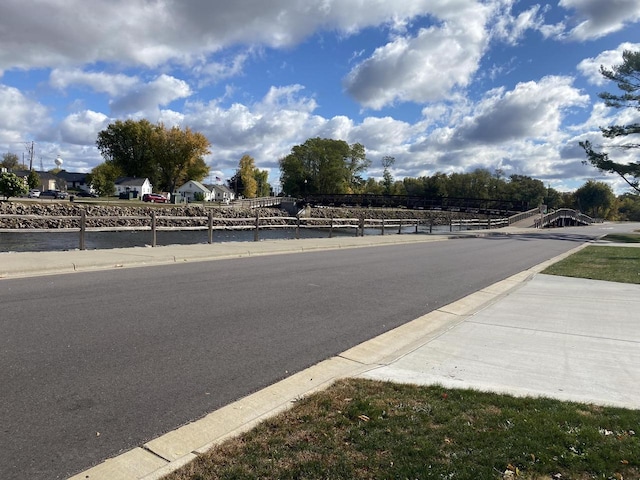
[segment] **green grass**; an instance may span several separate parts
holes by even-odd
[[[640,243],[640,234],[609,234],[604,237],[603,240],[620,243]]]
[[[521,398],[467,390],[453,390],[440,387],[421,387],[351,379],[337,382],[331,388],[301,400],[290,410],[261,424],[248,433],[224,443],[168,477],[173,480],[246,479],[496,479],[508,478],[539,479],[639,479],[640,472],[640,411],[601,407],[546,399]]]
[[[599,246],[589,246],[544,270],[543,273],[548,274],[627,283],[640,284],[640,248]]]

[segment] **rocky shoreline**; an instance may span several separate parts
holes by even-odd
[[[84,210],[87,228],[128,228],[149,226],[154,212],[158,226],[171,227],[207,227],[210,213],[215,219],[215,226],[225,226],[252,225],[257,215],[261,218],[269,217],[273,222],[285,224],[290,214],[277,208],[264,208],[254,209],[230,207],[214,207],[191,204],[187,205],[137,206],[107,205],[64,202],[19,202],[5,201],[0,203],[0,229],[20,230],[25,229],[63,229],[80,227],[80,217]],[[423,210],[383,209],[365,208],[314,208],[309,211],[310,218],[406,219],[421,219],[431,222],[435,225],[446,225],[453,218],[472,218],[470,214]],[[282,218],[281,223],[276,220]]]

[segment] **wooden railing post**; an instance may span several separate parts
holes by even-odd
[[[330,225],[329,238],[333,238],[333,217],[331,217],[330,221]]]
[[[156,212],[152,211],[151,225],[152,235],[152,247],[156,247],[157,245],[157,225]]]
[[[256,213],[255,227],[254,236],[254,241],[259,241],[259,213],[257,210]]]
[[[208,216],[208,243],[211,244],[213,243],[213,212],[209,209]]]
[[[81,210],[80,219],[80,236],[79,247],[80,251],[85,250],[85,244],[86,222],[86,214],[85,210]]]
[[[381,235],[385,235],[385,221],[386,220],[382,219],[381,226]]]
[[[296,227],[295,231],[296,239],[299,239],[300,237],[300,224],[301,222],[300,217],[298,214],[296,217],[297,221],[296,222]]]
[[[433,230],[433,222],[434,224],[433,218],[430,218],[429,225],[429,233],[431,234]]]
[[[399,222],[398,230],[398,234],[401,234],[402,232],[402,219],[400,219]]]

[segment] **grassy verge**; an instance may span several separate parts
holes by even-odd
[[[466,390],[451,390],[440,387],[420,387],[351,379],[336,383],[333,387],[299,401],[291,410],[263,423],[251,431],[216,448],[167,478],[172,480],[237,479],[455,479],[495,479],[512,478],[535,479],[627,479],[640,477],[640,411],[599,407],[546,399],[521,398]]]
[[[603,239],[608,241],[622,243],[640,243],[640,234],[631,233],[627,234],[610,234],[604,237]]]
[[[548,274],[584,278],[626,283],[640,284],[640,248],[597,246],[589,246],[544,270],[543,273]]]

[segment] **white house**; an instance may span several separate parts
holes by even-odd
[[[211,201],[213,196],[211,191],[201,183],[197,181],[190,180],[177,189],[178,193],[189,202],[198,201]]]
[[[119,195],[125,193],[132,193],[134,198],[141,199],[143,195],[152,193],[152,185],[148,178],[126,177],[122,177],[115,180],[116,195]]]
[[[224,185],[211,185],[212,200],[215,201],[228,204],[235,199],[235,193],[231,189]]]

